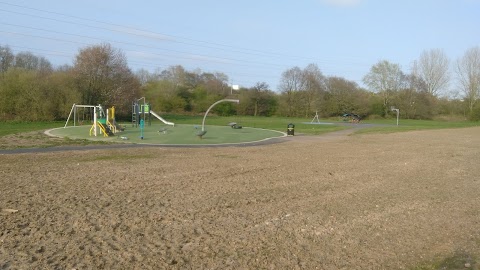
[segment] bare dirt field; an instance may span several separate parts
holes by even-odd
[[[480,128],[459,129],[371,135],[350,135],[340,134],[314,137],[296,136],[278,144],[244,147],[200,148],[167,148],[157,147],[17,154],[0,154],[0,269],[320,269],[479,269],[480,247]]]

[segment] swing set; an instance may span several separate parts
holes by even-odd
[[[93,123],[90,129],[90,136],[96,136],[102,133],[104,137],[111,136],[118,132],[120,129],[115,120],[115,108],[113,105],[111,108],[107,109],[106,113],[101,105],[85,105],[73,104],[70,112],[66,122],[63,128],[66,128],[73,113],[73,126],[77,126],[77,122],[79,125],[83,125],[86,117],[89,122],[93,119]],[[82,109],[81,114],[78,113],[79,108]],[[80,120],[80,115],[82,115],[82,120]]]

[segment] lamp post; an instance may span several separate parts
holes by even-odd
[[[397,119],[396,122],[397,127],[399,124],[399,109],[396,108],[392,106],[391,109],[391,110],[396,112]]]
[[[231,95],[233,95],[233,90],[239,90],[239,85],[233,85],[232,83],[231,88]]]

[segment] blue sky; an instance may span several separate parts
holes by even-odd
[[[362,84],[362,79],[369,71],[371,66],[382,60],[399,64],[405,73],[409,73],[411,65],[424,50],[442,49],[453,63],[470,48],[480,45],[480,0],[305,0],[245,0],[241,1],[213,0],[196,1],[192,0],[159,1],[95,0],[72,1],[58,0],[40,1],[10,0],[0,0],[0,46],[9,45],[14,52],[27,51],[47,58],[55,65],[72,64],[79,49],[92,45],[107,42],[125,53],[132,71],[142,68],[152,71],[180,64],[190,71],[197,69],[206,72],[223,72],[230,78],[230,83],[250,87],[259,82],[266,82],[276,91],[283,71],[297,66],[303,68],[311,63],[316,64],[326,76],[338,76]]]

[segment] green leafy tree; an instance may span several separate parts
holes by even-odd
[[[48,121],[66,119],[72,105],[78,98],[73,83],[73,78],[68,71],[57,71],[50,74],[45,74],[37,70],[28,70],[21,68],[10,68],[4,75],[2,80],[0,80],[0,97],[0,119],[7,120],[34,121],[44,120]]]
[[[38,105],[44,101],[39,94],[39,82],[36,71],[20,69],[10,69],[4,74],[4,78],[1,80],[0,93],[2,97],[1,102],[2,118],[6,120],[42,120],[38,118],[39,112]]]
[[[191,104],[193,97],[193,91],[187,87],[185,86],[177,86],[176,93],[176,95],[184,101],[183,111],[187,112],[191,112],[193,108],[192,104]]]
[[[184,113],[186,112],[195,114],[205,112],[211,104],[230,95],[230,88],[227,83],[229,78],[224,74],[219,72],[211,73],[204,73],[199,70],[191,72],[187,71],[181,66],[173,66],[163,70],[158,71],[156,75],[150,76],[151,79],[146,83],[142,89],[145,97],[149,100],[153,100],[155,107],[165,112],[171,112]],[[213,110],[214,114],[217,111]]]
[[[268,85],[267,83],[263,82],[262,83],[258,83],[252,88],[251,93],[251,100],[253,103],[253,116],[255,116],[259,115],[260,105],[261,105],[262,97],[263,92],[268,91],[269,86]]]
[[[45,103],[44,104],[43,109],[44,113],[48,120],[57,120],[66,119],[71,109],[72,104],[79,101],[79,94],[77,90],[76,92],[74,77],[70,69],[66,69],[62,70],[58,70],[54,72],[42,81],[41,87]]]
[[[61,119],[66,116],[74,99],[70,98],[75,91],[63,80],[57,80],[57,74],[65,73],[61,69],[54,71],[49,61],[43,57],[35,55],[29,52],[21,52],[14,56],[7,47],[1,49],[3,52],[3,66],[5,71],[0,79],[0,94],[3,98],[0,101],[0,118],[4,120],[12,119],[24,121],[49,120]],[[72,78],[70,73],[63,78]],[[65,102],[70,103],[68,106]]]
[[[356,113],[356,93],[357,87],[356,83],[348,81],[346,79],[338,77],[330,77],[326,79],[327,93],[325,103],[325,105],[322,110],[323,114],[330,116],[335,116],[342,115],[346,113]]]
[[[237,105],[238,110],[238,114],[242,115],[263,116],[272,116],[276,111],[278,107],[278,103],[277,96],[273,91],[269,90],[268,84],[264,82],[258,82],[255,86],[249,89],[245,88],[240,89],[239,94],[240,104]]]
[[[218,115],[221,116],[229,116],[236,115],[237,113],[237,111],[235,107],[236,104],[234,104],[229,102],[225,102],[217,105],[213,108],[213,112]]]
[[[199,85],[201,86],[198,86],[193,89],[191,105],[192,107],[192,111],[196,113],[205,112],[212,103],[213,105],[213,98],[210,97],[208,91],[205,86]]]
[[[438,107],[437,114],[448,119],[454,119],[465,120],[466,111],[465,110],[465,105],[463,101],[457,97],[443,97],[438,99]]]
[[[177,108],[174,108],[174,104],[178,104],[178,101],[174,101],[177,97],[175,93],[175,86],[172,82],[165,80],[153,80],[149,81],[145,87],[143,87],[143,95],[150,104],[152,109],[158,112],[172,112],[177,110]]]
[[[322,114],[329,116],[338,116],[347,113],[354,113],[360,115],[361,117],[365,117],[372,113],[371,111],[372,93],[358,87],[357,83],[345,79],[340,77],[328,77],[326,80],[326,85],[327,93],[325,99],[325,106],[322,107]]]

